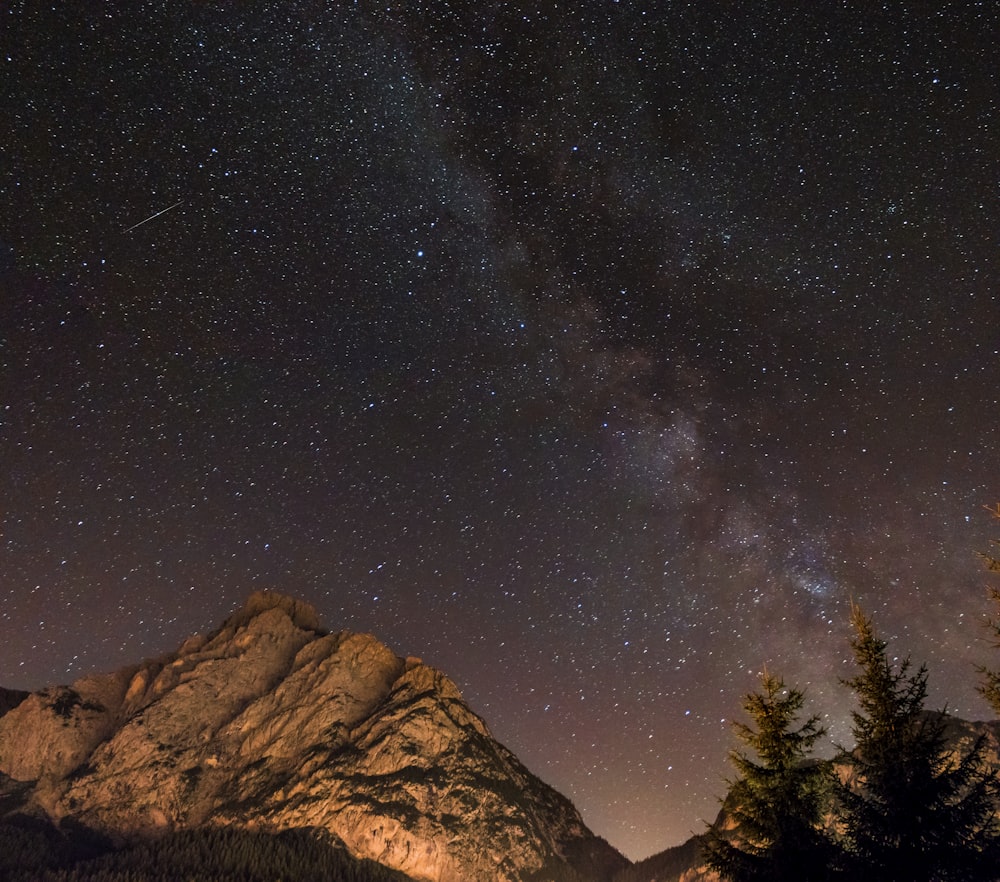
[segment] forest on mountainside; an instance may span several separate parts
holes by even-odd
[[[329,836],[306,830],[294,830],[272,834],[229,828],[206,828],[173,832],[162,837],[116,846],[109,840],[81,826],[65,823],[58,829],[45,821],[18,815],[0,823],[0,878],[7,882],[145,882],[274,882],[279,879],[297,882],[412,882],[409,877],[371,861],[353,858]]]

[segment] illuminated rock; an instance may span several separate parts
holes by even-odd
[[[303,827],[326,829],[340,837],[352,852],[428,881],[520,880],[537,871],[541,880],[568,863],[586,879],[604,879],[627,862],[605,842],[591,835],[570,802],[529,773],[511,752],[494,740],[484,722],[467,707],[452,680],[417,659],[400,659],[373,636],[344,632],[324,635],[312,607],[279,594],[260,592],[211,636],[189,639],[174,656],[31,695],[0,719],[0,772],[19,782],[35,782],[29,804],[57,819],[70,817],[113,835],[132,835],[206,824],[227,824],[274,830]]]

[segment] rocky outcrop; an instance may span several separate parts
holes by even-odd
[[[189,639],[175,655],[30,695],[0,719],[0,771],[15,782],[31,782],[30,806],[56,820],[70,818],[110,834],[132,835],[215,823],[264,829],[320,828],[339,836],[356,856],[369,858],[428,882],[525,879],[549,866],[572,865],[585,878],[607,878],[627,862],[588,831],[571,803],[533,776],[496,740],[446,676],[416,659],[400,659],[371,635],[321,632],[314,609],[278,593],[260,592],[213,634]]]

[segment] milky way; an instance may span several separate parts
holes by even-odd
[[[634,858],[674,845],[715,815],[741,698],[764,665],[805,690],[838,742],[849,740],[847,604],[858,599],[898,653],[929,663],[933,703],[983,718],[973,665],[992,660],[979,619],[989,611],[978,557],[998,528],[983,508],[1000,500],[996,414],[1000,381],[998,12],[984,3],[857,5],[663,3],[441,3],[138,4],[111,12],[100,4],[8,4],[0,29],[0,205],[0,444],[2,520],[0,685],[34,689],[164,652],[222,620],[256,587],[276,587],[314,603],[329,628],[363,630],[448,672],[500,740],[578,805],[590,827]]]

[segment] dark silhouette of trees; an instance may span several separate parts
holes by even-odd
[[[851,645],[859,673],[845,682],[856,693],[858,708],[852,715],[856,747],[842,756],[851,773],[837,789],[839,825],[843,832],[848,877],[855,882],[930,882],[990,880],[997,878],[996,853],[998,834],[995,820],[996,774],[985,767],[981,739],[965,756],[957,757],[945,746],[946,715],[926,712],[927,671],[924,665],[914,671],[908,658],[894,667],[886,657],[887,643],[876,635],[871,620],[854,605],[851,620],[855,633]]]
[[[709,866],[730,882],[750,882],[756,880],[808,882],[828,879],[833,857],[832,847],[821,828],[825,792],[828,788],[827,766],[810,759],[815,742],[825,734],[816,715],[796,726],[805,696],[798,689],[787,689],[781,680],[765,672],[761,678],[761,691],[746,695],[743,705],[753,724],[736,723],[737,736],[757,758],[739,749],[729,755],[740,776],[732,784],[727,802],[734,827],[732,839],[715,827],[709,829],[702,853]]]
[[[178,831],[154,840],[139,840],[118,847],[80,826],[58,829],[43,821],[22,817],[0,821],[0,878],[5,882],[208,882],[274,882],[278,880],[301,882],[412,882],[411,878],[369,860],[353,858],[338,841],[315,830],[293,830],[272,834],[229,828],[206,828]]]

